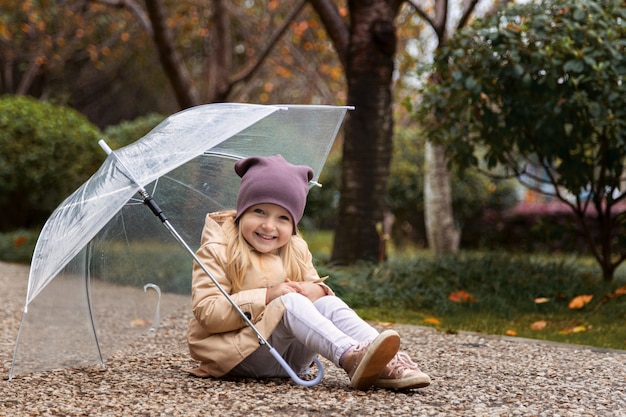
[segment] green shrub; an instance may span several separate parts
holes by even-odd
[[[2,261],[26,264],[30,263],[35,246],[39,235],[39,231],[19,229],[11,232],[4,233],[0,233],[0,260]]]
[[[594,294],[598,301],[618,284],[604,285],[598,270],[593,268],[585,269],[563,257],[556,259],[535,258],[528,256],[513,256],[507,253],[487,252],[483,253],[466,253],[441,257],[427,256],[396,257],[380,265],[361,264],[348,268],[336,268],[318,267],[320,274],[332,276],[328,283],[354,307],[384,307],[392,309],[424,310],[439,314],[460,313],[470,310],[510,317],[520,313],[549,312],[565,308],[570,299],[579,294]],[[455,303],[448,299],[450,294],[462,290],[476,297],[476,303]],[[541,297],[549,298],[553,302],[546,304],[536,304],[534,300]]]
[[[40,226],[54,209],[62,201],[95,172],[104,158],[97,142],[101,134],[98,128],[92,124],[81,114],[70,108],[57,106],[28,97],[2,96],[0,100],[0,210],[3,214],[0,218],[0,231],[6,231]]]
[[[146,116],[138,118],[132,121],[126,121],[116,125],[107,127],[104,131],[104,139],[112,149],[117,149],[134,142],[144,136],[165,119],[165,116],[153,113]]]

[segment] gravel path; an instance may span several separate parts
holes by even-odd
[[[7,379],[25,296],[28,267],[0,262],[0,375],[0,416],[239,416],[247,414],[253,416],[606,416],[626,416],[626,351],[602,351],[574,345],[553,344],[469,334],[447,335],[428,328],[399,325],[393,326],[403,337],[402,344],[433,379],[432,385],[423,389],[402,393],[374,389],[364,392],[350,390],[346,374],[324,360],[326,375],[320,384],[310,388],[300,387],[289,380],[235,381],[193,378],[180,370],[195,363],[188,356],[185,340],[186,323],[190,316],[187,306],[182,306],[175,313],[161,319],[161,327],[153,337],[145,334],[117,352],[108,360],[106,369],[95,367],[56,370],[16,376],[11,382]]]

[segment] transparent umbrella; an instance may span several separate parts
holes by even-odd
[[[316,183],[348,107],[334,106],[284,105],[270,106],[223,103],[198,106],[172,115],[145,136],[132,144],[115,151],[100,143],[110,153],[99,170],[59,206],[44,225],[33,254],[25,304],[9,376],[41,370],[99,364],[104,367],[105,359],[143,332],[157,332],[159,316],[188,304],[191,285],[191,271],[206,213],[234,208],[240,180],[233,170],[234,161],[246,157],[280,154],[291,163],[311,166],[316,174],[311,183]],[[306,384],[292,375],[296,382]]]

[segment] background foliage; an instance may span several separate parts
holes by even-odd
[[[97,127],[92,124],[80,113],[67,107],[57,106],[28,97],[1,96],[0,101],[0,210],[3,214],[0,218],[0,231],[24,227],[37,227],[45,220],[56,206],[88,178],[99,167],[102,157],[98,158],[99,149],[97,143],[101,133]]]
[[[626,257],[625,226],[623,180],[626,143],[626,6],[619,0],[553,0],[548,2],[511,4],[456,34],[435,54],[433,82],[425,91],[416,113],[418,119],[430,132],[432,139],[444,144],[453,163],[462,170],[467,168],[492,169],[498,167],[535,191],[551,195],[570,207],[580,221],[589,249],[602,267],[606,280],[612,279],[615,269]]]
[[[453,333],[462,330],[557,341],[620,349],[626,349],[626,330],[622,324],[626,317],[626,276],[622,274],[612,283],[605,283],[598,268],[587,258],[514,255],[502,252],[465,252],[457,256],[433,256],[425,253],[397,256],[381,265],[362,264],[347,268],[319,266],[320,274],[331,276],[327,282],[348,304],[356,308],[362,317],[380,322],[401,322],[432,326],[440,330]],[[576,305],[574,301],[582,299],[587,301]]]

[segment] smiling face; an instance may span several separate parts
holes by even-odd
[[[293,223],[289,212],[280,206],[273,204],[265,203],[255,205],[246,210],[239,220],[239,226],[244,239],[257,251],[261,253],[267,253],[275,251],[287,244],[293,233]]]

